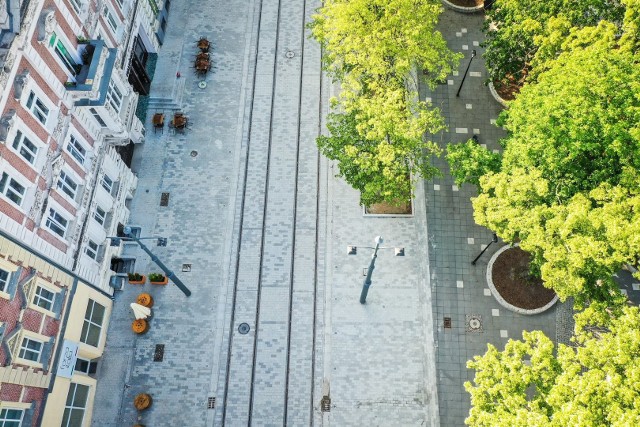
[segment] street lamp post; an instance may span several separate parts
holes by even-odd
[[[176,275],[163,264],[161,260],[148,249],[140,240],[146,238],[139,238],[135,236],[132,232],[131,227],[125,226],[123,231],[126,236],[124,239],[135,241],[150,257],[152,261],[156,263],[156,264],[167,276],[187,297],[191,295],[191,292]],[[158,240],[163,242],[166,246],[166,239]],[[116,237],[121,239],[124,237]]]
[[[380,247],[380,244],[384,242],[381,236],[376,236],[375,241],[376,245],[371,249],[374,249],[364,282],[360,297],[360,303],[365,304],[368,293],[369,287],[371,286],[372,280],[371,279],[373,271],[375,267],[375,261],[377,257],[377,253],[379,249],[391,249],[384,247]],[[346,252],[350,255],[355,255],[357,252],[357,246],[348,246],[348,251]],[[395,248],[395,256],[404,256],[404,248]],[[372,248],[370,247],[364,247],[367,248]]]
[[[470,67],[471,63],[473,59],[476,55],[476,50],[474,49],[471,54],[471,58],[466,69],[462,80],[458,90],[456,94],[456,97],[459,97],[460,92],[465,80]]]
[[[475,265],[477,261],[484,253],[489,247],[492,243],[496,243],[498,242],[498,238],[496,233],[493,233],[492,241],[489,242],[489,243],[480,253],[471,263],[473,265]]]

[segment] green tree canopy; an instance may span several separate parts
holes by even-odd
[[[407,176],[429,178],[439,172],[425,161],[425,156],[438,155],[440,151],[435,144],[423,141],[425,132],[436,133],[444,128],[443,120],[438,110],[430,108],[430,104],[418,100],[416,67],[426,72],[428,83],[433,84],[449,75],[460,56],[451,52],[441,34],[434,29],[442,9],[441,2],[434,0],[327,0],[314,16],[310,26],[312,34],[324,49],[324,69],[341,84],[341,92],[333,110],[340,113],[329,116],[328,127],[332,135],[318,139],[322,152],[331,159],[338,160],[341,175],[353,186],[362,192],[361,203],[366,205],[382,201],[396,202],[405,201],[411,196],[412,183],[407,181]]]
[[[640,425],[640,407],[637,403],[640,398],[640,327],[640,315],[637,307],[625,307],[619,317],[607,318],[605,323],[595,324],[590,328],[578,330],[574,338],[575,346],[558,345],[556,354],[553,342],[540,331],[523,332],[523,341],[509,340],[501,352],[489,343],[487,352],[467,363],[467,367],[476,371],[474,382],[465,382],[465,388],[471,395],[471,411],[465,422],[473,426],[537,427],[628,426]]]
[[[491,79],[505,82],[510,77],[518,82],[526,77],[536,63],[541,63],[556,56],[561,42],[573,28],[592,26],[604,19],[620,25],[625,9],[619,0],[498,0],[488,12],[484,28],[486,36],[484,57]],[[623,3],[637,0],[623,0]]]
[[[640,167],[640,71],[632,51],[619,48],[616,25],[601,23],[596,27],[588,27],[575,32],[564,44],[563,51],[539,76],[537,82],[526,85],[507,111],[502,112],[499,122],[509,131],[509,136],[501,141],[505,149],[498,169],[484,168],[489,172],[479,179],[480,193],[473,201],[475,222],[493,230],[506,241],[520,240],[521,248],[531,253],[546,285],[553,288],[563,300],[576,295],[578,305],[591,298],[616,301],[617,293],[611,275],[625,264],[637,264],[640,248],[633,232],[639,221]],[[459,160],[452,164],[454,176],[463,177],[473,172],[472,165]],[[482,155],[475,153],[469,159],[483,159]]]

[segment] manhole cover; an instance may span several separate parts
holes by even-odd
[[[452,322],[451,317],[444,317],[444,328],[450,329],[452,326]]]
[[[208,397],[207,406],[208,409],[213,409],[215,408],[215,404],[216,398],[214,397]]]
[[[160,206],[168,206],[170,193],[166,192],[163,192],[161,195]]]
[[[286,55],[286,57],[290,59],[294,57],[295,55],[296,54],[292,51],[287,51],[285,55]]]
[[[199,88],[203,89],[207,87],[207,85],[206,81],[200,81],[198,84]]]
[[[250,326],[246,323],[242,323],[238,326],[238,330],[240,334],[247,334],[250,330]]]
[[[466,315],[466,323],[467,329],[466,327],[467,332],[481,332],[483,331],[482,324],[482,316],[478,314],[473,314],[469,315],[470,314]]]
[[[182,263],[182,272],[191,272],[192,264],[188,263],[184,263],[183,265]]]
[[[165,345],[163,344],[157,344],[155,347],[153,362],[161,362],[163,361]]]
[[[190,153],[190,156],[195,158],[196,156],[197,158],[198,152],[199,151],[194,150],[193,149]]]

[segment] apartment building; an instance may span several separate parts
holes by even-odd
[[[82,426],[89,424],[92,390],[91,372],[101,355],[112,296],[131,260],[121,259],[122,244],[112,245],[107,237],[116,235],[129,218],[128,204],[135,194],[138,179],[129,167],[134,146],[144,140],[144,126],[136,115],[139,96],[149,95],[150,81],[147,60],[162,44],[170,6],[170,0],[0,0],[0,234],[14,245],[0,250],[0,425],[23,426],[38,425],[46,415],[46,425]],[[80,363],[73,362],[67,371],[60,371],[56,357],[74,351]]]

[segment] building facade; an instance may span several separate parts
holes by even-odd
[[[95,380],[90,376],[102,353],[114,289],[118,287],[131,261],[121,258],[122,244],[112,245],[110,239],[129,221],[129,202],[134,196],[138,180],[129,167],[133,148],[144,139],[144,126],[136,114],[139,97],[148,95],[150,86],[148,58],[159,49],[163,40],[170,4],[169,0],[0,0],[0,231],[2,242],[0,253],[0,425],[23,426],[48,425],[89,426]],[[58,363],[70,352],[76,354],[66,372]]]

